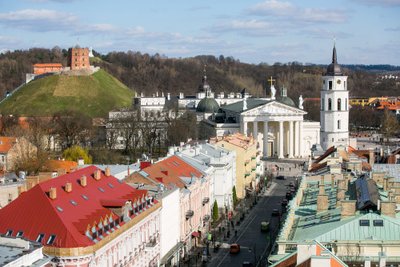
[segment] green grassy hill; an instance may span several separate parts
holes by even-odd
[[[51,116],[57,112],[71,110],[77,110],[91,117],[106,117],[109,111],[115,108],[126,107],[131,106],[134,92],[104,70],[101,70],[89,76],[77,76],[55,75],[35,80],[29,83],[0,104],[0,113],[29,116]]]

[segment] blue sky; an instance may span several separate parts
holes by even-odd
[[[186,0],[50,0],[0,0],[0,51],[38,47],[51,48],[55,46],[68,48],[77,44],[84,47],[90,47],[103,54],[112,51],[136,51],[152,54],[158,53],[170,57],[189,57],[198,55],[231,56],[243,62],[253,63],[298,62],[324,64],[330,63],[333,41],[335,37],[339,63],[348,64],[385,64],[400,65],[400,0],[333,0],[329,1],[311,0],[304,1],[296,0],[204,0],[200,1]]]

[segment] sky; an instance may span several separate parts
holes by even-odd
[[[102,54],[114,51],[136,51],[153,55],[157,53],[170,58],[184,58],[199,55],[230,56],[243,62],[256,64],[263,63],[273,64],[277,62],[285,63],[296,61],[302,63],[329,64],[331,60],[332,48],[335,42],[338,56],[338,62],[344,64],[383,64],[400,65],[400,0],[334,0],[328,1],[312,0],[201,0],[66,0],[0,0],[0,51],[27,49],[34,47],[52,48],[56,46],[66,49],[73,46],[90,47]]]

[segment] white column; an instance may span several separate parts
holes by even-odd
[[[299,156],[302,157],[303,155],[303,121],[299,121]]]
[[[253,137],[255,140],[255,142],[257,142],[258,128],[258,123],[259,122],[255,121],[253,123]]]
[[[289,158],[293,158],[293,154],[294,146],[293,142],[294,140],[294,136],[293,121],[289,121]]]
[[[283,121],[279,121],[279,143],[278,158],[284,158],[283,151],[283,147],[284,141],[283,143],[284,136]]]
[[[263,157],[268,157],[268,121],[264,121],[263,124],[264,124],[263,139]]]
[[[247,122],[243,121],[243,117],[242,120],[240,123],[240,132],[245,135],[247,136]]]
[[[295,132],[294,143],[295,143],[294,146],[294,156],[297,157],[299,156],[299,142],[300,144],[299,135],[299,121],[295,121],[295,126],[294,124],[295,130],[294,128]]]

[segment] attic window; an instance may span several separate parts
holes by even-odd
[[[75,206],[79,205],[78,204],[76,201],[72,200],[70,200],[70,203]]]
[[[63,210],[60,206],[56,206],[56,208],[59,212],[63,212]]]
[[[89,200],[89,198],[85,195],[83,194],[81,195],[84,200]]]
[[[41,243],[45,235],[46,234],[40,233],[37,238],[36,241],[37,242]]]
[[[108,185],[110,188],[114,188],[114,186],[110,183],[108,183]]]
[[[22,237],[24,232],[23,231],[19,231],[16,235],[16,237]]]
[[[56,238],[56,235],[50,235],[50,236],[46,244],[48,245],[52,245],[54,242]]]
[[[8,229],[6,233],[6,236],[11,236],[13,232],[13,230],[12,229]]]
[[[376,226],[383,227],[384,225],[383,220],[373,220],[373,225]]]
[[[98,187],[98,190],[102,192],[106,192],[105,191],[102,187]]]
[[[359,226],[370,226],[370,221],[368,220],[359,220]]]

